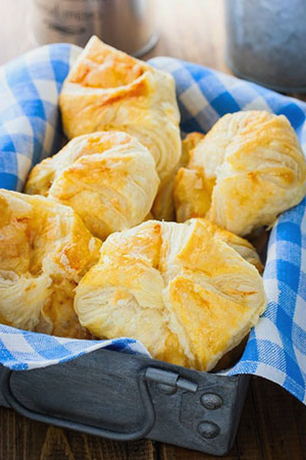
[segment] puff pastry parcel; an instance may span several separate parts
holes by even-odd
[[[163,180],[169,176],[179,161],[181,150],[181,145],[179,127],[180,116],[176,100],[174,79],[169,73],[158,70],[149,65],[103,43],[97,37],[93,36],[73,66],[64,83],[60,98],[60,105],[64,130],[68,138],[72,138],[82,134],[103,130],[113,130],[124,131],[138,138],[151,152],[155,160],[159,177]]]
[[[71,207],[77,212],[91,232],[102,240],[112,232],[129,228],[142,222],[150,210],[158,188],[159,180],[153,158],[149,150],[128,134],[120,132],[98,132],[73,138],[58,154],[44,160],[32,169],[25,189],[27,193],[45,195]]]
[[[97,260],[99,255],[100,241],[93,237],[72,209],[40,196],[32,196],[0,189],[0,322],[9,325],[24,329],[62,336],[82,338],[87,336],[86,330],[81,327],[73,308],[74,289],[81,278],[85,273]]]
[[[102,245],[100,261],[88,271],[76,289],[75,306],[80,322],[98,337],[109,338],[124,336],[140,339],[155,358],[203,370],[211,370],[220,358],[239,343],[257,321],[266,304],[262,279],[257,269],[242,256],[247,249],[247,257],[256,262],[257,257],[251,245],[235,235],[230,235],[205,219],[194,219],[183,224],[154,221],[148,221],[132,229],[110,235]]]
[[[176,176],[174,188],[174,197],[177,217],[178,221],[183,221],[191,217],[204,216],[236,234],[243,235],[249,234],[255,228],[273,224],[278,214],[300,202],[306,193],[306,165],[304,156],[295,133],[285,116],[279,116],[263,111],[243,111],[226,115],[219,120],[202,140],[190,149],[187,166],[179,170]]]

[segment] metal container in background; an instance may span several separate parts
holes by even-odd
[[[32,26],[35,39],[38,45],[50,43],[65,42],[72,43],[83,47],[92,35],[96,35],[108,44],[135,56],[141,56],[155,46],[158,36],[155,30],[154,13],[154,0],[32,0]]]
[[[232,71],[238,76],[264,85],[273,89],[285,92],[306,92],[306,0],[225,0],[227,39],[227,62]]]

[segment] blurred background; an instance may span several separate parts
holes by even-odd
[[[221,70],[228,71],[224,61],[225,36],[224,19],[224,0],[152,0],[153,8],[149,15],[148,30],[152,23],[154,32],[159,35],[159,39],[154,49],[142,57],[146,59],[159,55],[167,55],[191,61]],[[53,5],[60,5],[61,14],[67,10],[68,5],[74,4],[78,5],[77,9],[84,12],[83,5],[87,1],[81,0],[0,0],[0,15],[1,19],[0,40],[2,44],[0,52],[0,65],[20,54],[37,46],[39,41],[43,42],[44,35],[42,29],[47,28],[46,21],[52,16],[52,12],[48,14]],[[135,28],[123,31],[127,36],[136,34]],[[101,4],[119,3],[115,0],[101,0]],[[71,35],[62,31],[63,41]],[[60,22],[55,14],[53,14],[55,26]],[[123,16],[123,11],[119,9],[116,14]],[[94,4],[99,2],[90,0],[88,4]],[[141,2],[139,9],[143,8],[145,2]],[[109,12],[106,20],[110,21]],[[127,3],[130,0],[122,0]]]
[[[55,42],[69,42],[84,46],[91,35],[96,34],[105,42],[136,56],[145,59],[159,55],[166,55],[179,58],[234,74],[245,79],[251,80],[282,92],[306,93],[306,0],[224,0],[0,0],[1,27],[0,32],[1,43],[0,64],[38,45]]]

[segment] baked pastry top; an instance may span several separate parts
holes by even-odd
[[[71,69],[64,83],[59,102],[65,134],[70,138],[83,134],[104,130],[124,131],[134,136],[149,149],[155,160],[159,176],[163,181],[173,171],[181,156],[181,145],[179,127],[180,116],[176,100],[174,79],[169,73],[158,70],[149,65],[107,45],[94,36],[90,40]]]
[[[61,151],[52,157],[46,159],[32,169],[25,187],[26,192],[32,194],[42,194],[72,207],[83,220],[88,229],[96,236],[103,239],[113,232],[129,228],[142,222],[150,210],[158,188],[159,180],[153,158],[150,152],[134,138],[124,132],[98,132],[77,137],[67,143]]]
[[[61,336],[83,338],[89,335],[81,326],[73,308],[74,289],[81,278],[98,259],[99,255],[100,241],[92,236],[81,220],[70,207],[64,206],[41,196],[31,196],[1,189],[0,198],[0,322],[15,327]]]
[[[262,278],[255,267],[246,260],[260,264],[254,248],[246,241],[221,229],[205,219],[193,219],[183,224],[154,221],[149,221],[129,230],[112,234],[103,243],[99,262],[91,268],[78,285],[74,305],[81,324],[87,328],[96,336],[103,338],[126,336],[140,340],[155,358],[202,370],[211,370],[220,358],[239,343],[257,321],[266,304]]]
[[[177,220],[181,222],[192,217],[204,216],[221,226],[239,235],[244,235],[261,226],[272,225],[279,214],[300,202],[306,194],[306,162],[295,132],[285,116],[279,116],[263,111],[242,111],[223,116],[213,127],[204,138],[189,150],[189,160],[186,167],[180,169],[175,177],[174,194]]]

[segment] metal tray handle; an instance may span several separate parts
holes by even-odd
[[[143,428],[131,433],[125,433],[108,430],[106,429],[71,421],[53,416],[39,413],[26,408],[17,400],[12,391],[10,382],[12,371],[7,368],[3,370],[3,376],[1,380],[1,390],[8,404],[20,414],[31,419],[65,428],[83,432],[94,435],[105,437],[110,439],[124,441],[133,440],[145,437],[151,430],[155,422],[155,412],[148,389],[146,380],[147,380],[146,373],[148,369],[141,371],[138,381],[139,389],[145,413],[145,422]]]

